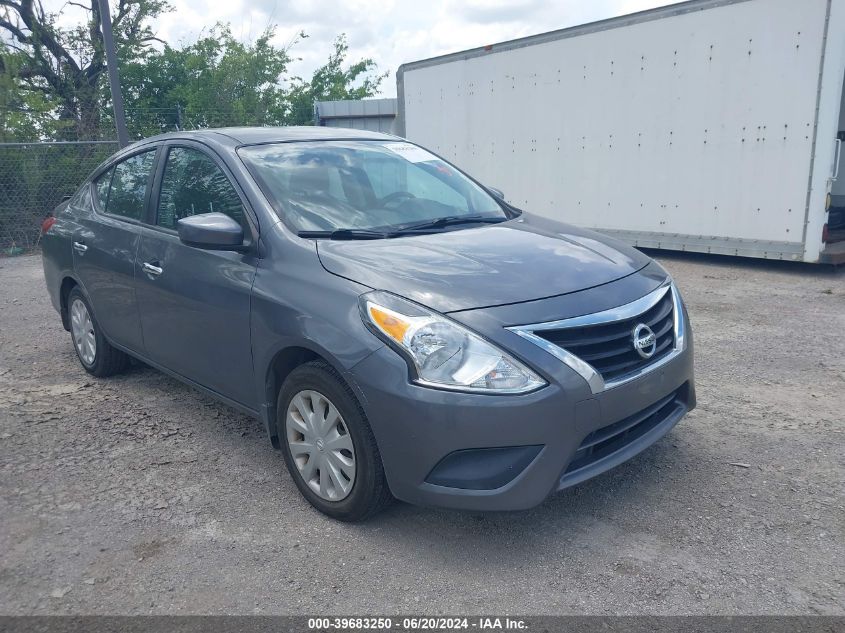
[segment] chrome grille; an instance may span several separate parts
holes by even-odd
[[[536,331],[537,335],[553,344],[570,352],[596,369],[606,382],[615,380],[661,359],[672,351],[674,344],[674,312],[671,292],[666,292],[658,303],[643,313],[628,319],[601,324],[541,331]],[[656,336],[656,345],[652,356],[647,359],[641,357],[634,347],[632,334],[635,327],[641,323],[648,325]]]
[[[508,329],[540,347],[563,362],[585,379],[594,394],[630,381],[665,364],[685,348],[685,325],[680,297],[672,282],[668,281],[644,297],[627,304],[600,312],[556,321],[508,327]],[[654,346],[647,349],[646,358],[639,354],[635,346],[635,329],[641,332],[640,323],[649,327],[655,336]]]

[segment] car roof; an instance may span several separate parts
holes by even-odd
[[[122,160],[127,156],[138,151],[144,151],[146,147],[170,140],[194,140],[210,146],[233,148],[246,145],[300,141],[356,140],[402,140],[398,136],[359,129],[313,126],[290,126],[288,127],[240,127],[210,128],[170,132],[137,140],[117,151],[99,165],[94,171],[95,175],[104,169],[106,165],[112,165]]]
[[[167,133],[146,139],[142,142],[161,141],[177,138],[182,139],[195,139],[201,141],[209,141],[218,143],[242,145],[278,142],[303,141],[371,139],[372,140],[397,140],[395,136],[377,132],[355,129],[313,126],[291,126],[289,127],[237,127],[213,128]]]

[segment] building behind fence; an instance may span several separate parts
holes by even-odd
[[[397,134],[397,99],[393,98],[377,99],[330,101],[316,102],[314,106],[315,118],[315,124],[320,126],[352,128],[393,134]]]

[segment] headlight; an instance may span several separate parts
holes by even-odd
[[[376,291],[360,296],[362,319],[378,335],[405,356],[415,373],[419,383],[440,388],[471,392],[516,394],[532,391],[546,384],[544,380],[523,364],[467,329],[442,315],[421,306],[388,293]]]

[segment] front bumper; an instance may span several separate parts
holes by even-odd
[[[390,487],[396,497],[409,503],[473,510],[521,510],[537,505],[553,492],[599,474],[638,454],[668,432],[695,404],[692,332],[685,350],[664,365],[630,382],[591,396],[582,380],[566,367],[559,371],[572,374],[535,392],[517,396],[478,395],[430,389],[409,383],[406,362],[388,347],[379,350],[353,368],[349,380],[355,386],[376,438]],[[568,388],[581,382],[582,389]]]

